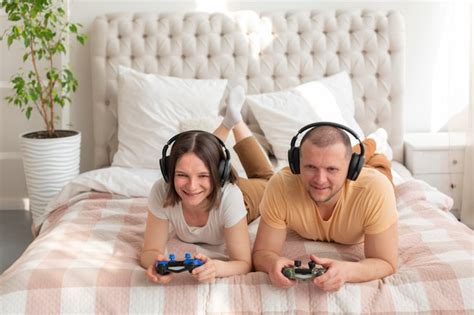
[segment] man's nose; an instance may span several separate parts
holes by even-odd
[[[326,175],[324,171],[321,171],[319,170],[314,173],[313,180],[314,181],[317,183],[324,183],[326,180]]]

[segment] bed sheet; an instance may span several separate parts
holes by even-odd
[[[397,206],[399,213],[399,268],[396,274],[381,279],[359,284],[347,284],[337,292],[326,293],[307,282],[300,282],[291,289],[273,288],[266,274],[259,272],[219,279],[211,284],[199,284],[186,273],[177,274],[175,280],[167,286],[161,286],[148,282],[138,261],[142,247],[147,207],[147,198],[142,195],[159,174],[155,172],[121,170],[103,171],[85,174],[67,187],[50,206],[50,210],[37,230],[38,236],[17,261],[0,276],[0,306],[4,313],[187,313],[266,313],[283,312],[322,313],[364,313],[459,312],[474,312],[472,293],[474,288],[473,251],[473,232],[447,213],[452,201],[423,182],[410,179],[396,186]],[[311,252],[321,256],[352,261],[356,261],[364,257],[362,244],[350,246],[304,240],[290,230],[284,249],[284,256],[307,261]],[[210,250],[197,245],[182,243],[173,237],[167,247],[179,257],[187,251],[193,252]],[[249,225],[249,233],[253,243],[258,225],[258,220]],[[93,192],[85,189],[95,187]]]

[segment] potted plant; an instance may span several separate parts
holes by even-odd
[[[69,43],[69,36],[73,35],[80,44],[85,44],[86,36],[79,32],[80,24],[69,22],[63,0],[1,0],[1,7],[5,12],[10,23],[0,36],[0,40],[6,40],[9,48],[15,43],[25,46],[22,58],[23,64],[27,64],[31,70],[25,70],[21,66],[17,73],[12,76],[11,83],[14,93],[5,98],[8,103],[19,108],[25,115],[28,120],[35,111],[41,116],[45,129],[20,135],[22,157],[30,203],[30,210],[34,220],[40,216],[49,200],[64,186],[67,181],[78,175],[80,158],[80,132],[69,130],[58,130],[55,125],[59,120],[58,112],[71,101],[70,94],[76,90],[78,83],[72,71],[66,66],[61,64],[61,57],[66,54]]]

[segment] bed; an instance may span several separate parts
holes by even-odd
[[[44,215],[34,222],[35,239],[18,260],[0,276],[0,308],[3,313],[357,313],[474,313],[473,232],[448,213],[453,201],[424,182],[411,178],[403,166],[404,25],[402,16],[396,11],[347,10],[315,11],[258,13],[247,11],[225,13],[118,13],[97,17],[90,31],[96,170],[82,174],[66,186],[48,206]],[[339,109],[329,113],[320,108],[319,117],[352,118],[363,134],[368,135],[380,128],[385,128],[393,160],[399,224],[399,268],[397,273],[383,279],[357,284],[347,284],[337,292],[325,293],[305,281],[287,290],[272,287],[266,274],[259,272],[219,279],[210,284],[198,284],[186,273],[180,273],[170,285],[160,286],[148,282],[139,263],[147,209],[147,196],[152,184],[161,176],[157,166],[163,139],[179,129],[211,125],[221,109],[227,86],[243,84],[248,94],[243,116],[279,168],[285,161],[280,157],[285,150],[278,133],[298,130],[292,125],[311,118],[300,108],[279,120],[286,109],[278,107],[279,91],[290,91],[310,82],[319,82],[308,89],[333,93],[323,102]],[[284,247],[284,256],[307,261],[311,252],[321,256],[354,261],[363,258],[363,245],[346,246],[305,240],[290,231]],[[167,248],[179,257],[186,251],[212,253],[213,247],[183,243],[173,237]],[[155,81],[157,74],[186,80],[183,103],[173,101],[183,95],[168,92],[184,82],[166,78]],[[171,107],[154,112],[148,108],[157,99]],[[253,243],[259,219],[249,224],[249,234]],[[138,119],[130,108],[146,111]],[[175,106],[187,107],[176,114]],[[137,94],[137,86],[146,87]],[[265,101],[274,105],[266,108]]]

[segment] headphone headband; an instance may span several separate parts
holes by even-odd
[[[320,121],[322,122],[317,122],[306,125],[302,127],[292,139],[290,145],[291,148],[295,147],[296,142],[299,135],[305,131],[309,129],[311,129],[323,126],[330,126],[347,131],[349,133],[355,137],[358,141],[360,145],[361,150],[360,155],[364,156],[365,152],[365,150],[364,146],[362,142],[358,136],[355,131],[344,125],[338,123],[326,121]]]

